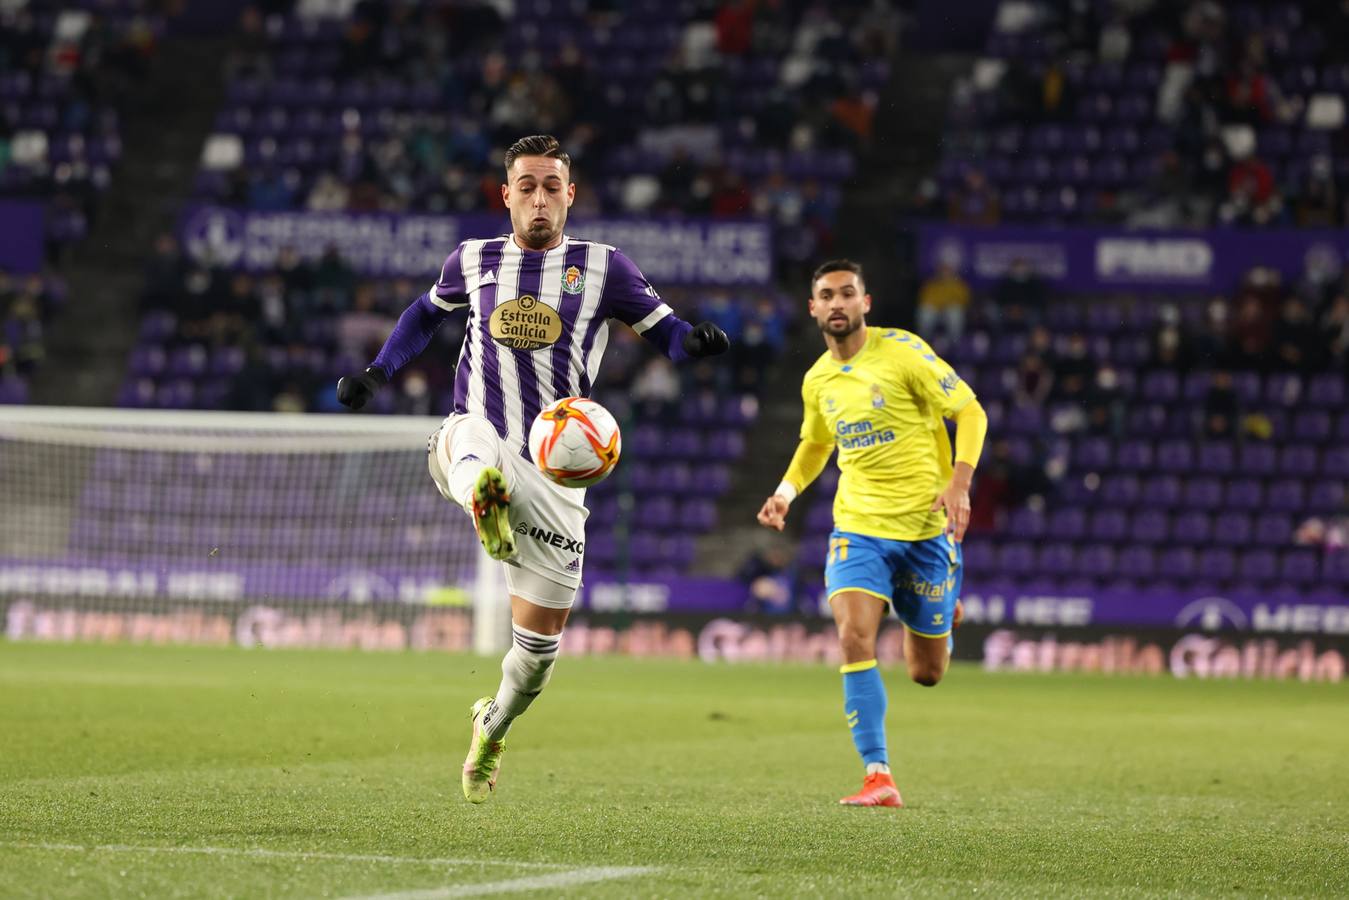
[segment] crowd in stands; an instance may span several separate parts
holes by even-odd
[[[146,272],[141,334],[120,399],[123,405],[289,411],[338,411],[332,386],[339,375],[363,368],[376,355],[401,312],[425,287],[408,279],[362,279],[337,253],[327,253],[313,265],[284,249],[276,269],[257,275],[198,265],[185,258],[175,237],[161,234]],[[646,419],[670,414],[690,395],[758,394],[767,368],[783,349],[791,325],[790,304],[773,289],[730,292],[720,289],[662,289],[662,297],[690,320],[713,320],[732,338],[733,352],[717,363],[676,368],[627,328],[613,328],[596,394],[623,413],[629,404]],[[377,395],[376,410],[406,414],[442,414],[451,407],[454,371],[463,334],[464,317],[455,315],[437,335],[433,346],[397,377],[393,388]]]
[[[1007,221],[1085,221],[1155,227],[1202,227],[1216,225],[1342,227],[1349,212],[1349,145],[1346,141],[1345,104],[1349,94],[1349,18],[1337,0],[1268,3],[1166,2],[1159,0],[1004,3],[988,39],[987,54],[956,90],[946,157],[938,176],[925,184],[917,203],[924,212],[975,225]]]
[[[117,107],[144,77],[164,26],[163,4],[140,0],[80,1],[63,4],[0,4],[0,196],[34,198],[46,206],[47,261],[61,262],[67,249],[86,234],[95,215],[99,195],[107,189],[122,151]]]
[[[577,4],[522,0],[508,19],[492,4],[393,3],[367,0],[351,4],[345,20],[304,16],[283,0],[249,6],[241,22],[249,44],[229,62],[230,102],[220,114],[197,188],[199,198],[262,209],[463,212],[498,209],[501,149],[524,133],[555,132],[573,157],[581,187],[573,214],[761,216],[779,225],[778,253],[786,260],[813,259],[830,240],[843,178],[852,173],[855,152],[870,140],[878,88],[885,82],[897,31],[886,3],[828,7],[792,0],[761,4],[747,0]]]
[[[0,403],[23,403],[28,397],[27,378],[47,355],[46,327],[49,322],[65,304],[66,294],[64,283],[59,277],[38,275],[16,276],[0,268]]]

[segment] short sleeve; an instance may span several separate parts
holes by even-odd
[[[803,418],[800,435],[802,441],[819,444],[834,444],[834,438],[828,424],[820,412],[817,400],[817,393],[812,384],[811,380],[808,376],[802,383]]]
[[[662,301],[655,289],[633,262],[620,251],[614,250],[611,255],[608,273],[606,277],[604,301],[608,317],[616,319],[633,328],[638,334],[642,334],[672,313],[672,309]]]
[[[899,341],[897,357],[913,390],[946,418],[951,418],[976,397],[973,391],[960,377],[949,364],[935,354],[932,349],[914,335],[904,335],[908,339]]]
[[[448,311],[459,309],[468,305],[465,275],[462,262],[462,244],[451,252],[443,264],[439,278],[428,293],[429,300],[437,306]]]

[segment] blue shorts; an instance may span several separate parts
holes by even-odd
[[[910,631],[923,637],[940,638],[950,635],[956,602],[960,595],[963,571],[961,547],[944,534],[922,541],[891,540],[835,530],[831,535],[825,573],[828,599],[843,591],[859,591],[893,604],[899,618]]]

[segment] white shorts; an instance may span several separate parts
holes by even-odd
[[[503,473],[511,494],[510,521],[516,535],[517,555],[504,563],[506,584],[510,592],[540,606],[559,609],[571,609],[581,583],[585,545],[585,521],[589,513],[583,504],[585,489],[559,486],[545,477],[532,462],[509,450],[498,438]],[[448,477],[456,425],[465,420],[482,418],[469,414],[457,414],[447,417],[428,445],[428,468],[442,496],[457,504],[449,489]]]

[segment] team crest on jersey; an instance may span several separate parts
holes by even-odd
[[[584,276],[577,266],[570,266],[564,272],[562,278],[562,288],[564,292],[571,294],[578,294],[583,291],[585,282]]]
[[[836,411],[837,405],[835,398],[831,396],[825,397],[826,411],[832,413]]]
[[[873,408],[883,408],[885,405],[885,399],[879,386],[874,383],[871,387],[871,400]]]
[[[489,332],[494,340],[508,348],[532,351],[538,350],[556,343],[562,332],[562,319],[556,310],[530,295],[524,295],[496,306],[489,319]]]

